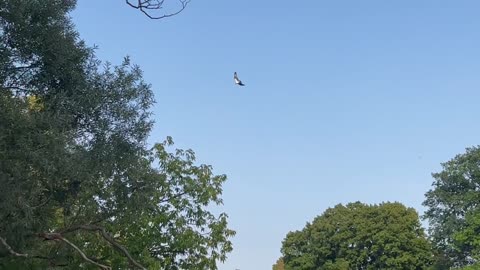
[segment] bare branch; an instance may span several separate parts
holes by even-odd
[[[131,7],[139,10],[147,16],[148,18],[153,19],[161,19],[174,16],[182,12],[186,7],[189,4],[190,0],[177,0],[180,4],[180,8],[176,12],[164,14],[160,16],[154,16],[150,14],[152,10],[159,10],[163,8],[165,1],[166,0],[143,0],[145,1],[137,0],[136,4],[131,2],[134,0],[125,0],[127,5]]]
[[[12,248],[6,241],[3,237],[0,237],[0,241],[5,247],[9,252],[11,254],[18,257],[31,257],[27,254],[24,254],[16,252],[12,249]]]
[[[37,234],[37,236],[42,238],[45,240],[62,241],[64,242],[76,250],[84,260],[99,267],[101,269],[107,270],[111,270],[112,268],[108,266],[98,263],[86,256],[86,254],[78,247],[67,239],[66,239],[59,233],[41,233]],[[23,257],[31,257],[27,254],[24,255],[27,255]]]
[[[124,0],[127,2],[125,3],[132,7],[136,9],[138,9],[140,4],[136,6],[133,4],[129,2],[131,1],[128,0]]]
[[[125,247],[120,244],[116,241],[114,239],[106,230],[106,229],[100,226],[94,225],[77,225],[79,226],[74,226],[69,228],[62,231],[64,233],[68,232],[72,232],[80,229],[90,231],[95,231],[99,232],[102,237],[113,246],[124,254],[132,264],[139,268],[143,270],[146,270],[146,268],[136,261],[131,255]]]
[[[58,239],[66,243],[76,250],[81,256],[84,260],[99,267],[100,269],[111,270],[112,268],[108,266],[98,263],[87,257],[83,251],[74,244],[60,235],[58,233]]]
[[[6,241],[3,237],[0,237],[0,241],[3,245],[8,251],[11,255],[19,257],[32,258],[48,260],[52,263],[52,258],[46,257],[45,256],[33,255],[25,253],[19,253],[13,250],[13,249]]]
[[[17,86],[3,86],[4,89],[15,90],[26,92],[28,91],[28,89]]]
[[[111,244],[116,248],[122,252],[127,257],[130,262],[136,266],[141,269],[146,270],[146,268],[144,267],[135,260],[129,253],[125,247],[116,242],[112,236],[107,233],[105,229],[100,227],[96,226],[98,231],[99,231],[103,238]]]

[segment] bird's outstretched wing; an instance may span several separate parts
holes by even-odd
[[[238,78],[237,73],[238,72],[234,72],[234,78],[235,84],[242,86],[244,86],[244,85],[240,79]]]

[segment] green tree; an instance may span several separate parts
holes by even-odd
[[[384,203],[377,205],[367,205],[356,201],[345,206],[340,204],[332,208],[327,209],[321,216],[316,217],[312,223],[308,223],[303,230],[288,233],[282,245],[283,258],[286,270],[339,269],[425,269],[431,262],[432,252],[423,230],[420,225],[418,214],[411,208],[407,208],[399,203]]]
[[[272,267],[272,270],[283,270],[285,269],[284,264],[283,258],[279,258],[276,262]]]
[[[480,270],[480,265],[478,264],[475,264],[471,265],[458,268],[456,269],[463,270]]]
[[[469,264],[474,257],[478,258],[478,248],[475,243],[474,231],[478,226],[478,216],[480,196],[479,188],[480,184],[480,150],[478,147],[467,148],[466,153],[458,155],[450,161],[442,164],[443,171],[431,174],[434,177],[433,188],[426,193],[426,199],[423,204],[427,207],[425,215],[429,222],[429,230],[432,241],[437,248],[442,251],[452,264],[459,266]]]
[[[479,236],[480,228],[480,211],[478,210],[467,212],[465,216],[465,221],[461,229],[453,234],[453,245],[455,249],[461,251],[465,254],[468,254],[470,259],[477,262],[480,260],[480,234]]]
[[[152,125],[149,111],[154,101],[150,85],[144,82],[140,68],[132,64],[127,57],[119,67],[103,64],[95,57],[94,50],[84,44],[67,15],[75,6],[74,0],[0,0],[0,187],[0,269],[42,269],[59,266],[75,269],[103,268],[204,269],[216,269],[216,261],[226,259],[226,254],[232,250],[230,239],[235,233],[228,228],[226,213],[213,214],[208,206],[221,204],[222,185],[226,179],[226,175],[215,175],[210,165],[196,164],[193,150],[172,149],[173,142],[171,138],[150,148],[145,144]]]

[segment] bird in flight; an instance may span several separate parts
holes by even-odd
[[[236,72],[234,72],[234,78],[235,84],[239,85],[240,86],[244,86],[244,85],[240,79],[238,77]]]

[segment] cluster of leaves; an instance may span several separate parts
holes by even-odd
[[[107,268],[112,266],[116,268],[215,269],[217,260],[224,260],[232,248],[229,238],[235,233],[227,227],[227,216],[223,213],[216,215],[209,211],[209,204],[221,204],[222,185],[227,178],[223,175],[214,175],[211,166],[195,164],[194,151],[170,149],[173,143],[171,137],[149,149],[145,144],[152,125],[149,110],[154,101],[150,85],[143,81],[141,70],[126,58],[120,66],[103,65],[95,56],[94,49],[84,45],[67,14],[76,6],[74,0],[0,0],[0,187],[0,269],[41,269],[58,266],[77,268]]]
[[[288,233],[282,245],[283,262],[286,270],[339,269],[425,269],[431,262],[431,248],[420,224],[418,215],[414,209],[406,207],[399,203],[384,203],[377,205],[368,205],[357,202],[344,205],[340,204],[332,208],[327,209],[322,215],[315,218],[312,223],[308,223],[303,230]]]

